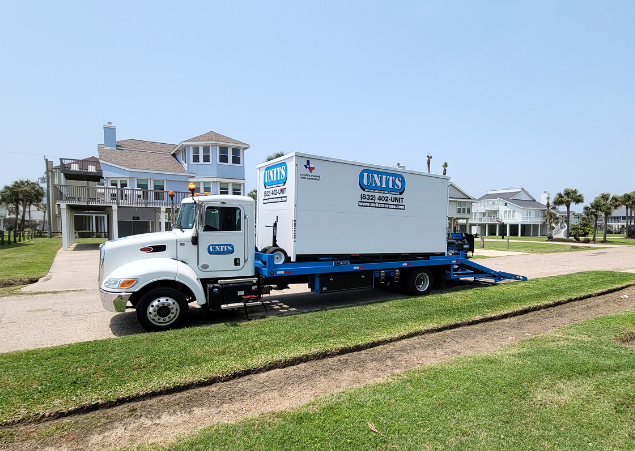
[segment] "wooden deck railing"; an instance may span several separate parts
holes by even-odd
[[[71,204],[103,206],[132,206],[169,207],[172,203],[167,191],[137,189],[93,186],[55,185],[56,197],[56,202]],[[174,201],[174,205],[178,204],[185,198],[189,196],[189,192],[175,192]]]

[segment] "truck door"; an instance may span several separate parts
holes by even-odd
[[[245,263],[245,235],[244,212],[241,205],[229,205],[225,203],[206,203],[203,207],[201,222],[199,229],[198,258],[198,265],[200,270],[209,272],[216,271],[229,271],[242,269]]]

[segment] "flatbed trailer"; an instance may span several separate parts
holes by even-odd
[[[267,284],[285,283],[287,279],[296,280],[298,276],[307,276],[309,285],[313,293],[324,294],[321,278],[330,274],[372,273],[367,288],[374,288],[376,279],[382,282],[390,278],[400,280],[400,276],[403,272],[417,268],[425,268],[444,271],[446,279],[462,279],[469,278],[481,280],[490,280],[495,284],[501,281],[508,280],[526,281],[527,277],[500,271],[496,271],[474,262],[468,259],[465,252],[461,251],[456,255],[432,256],[425,258],[383,262],[352,262],[348,260],[331,259],[317,262],[289,263],[275,264],[274,255],[257,252],[255,265],[256,273],[265,278]]]

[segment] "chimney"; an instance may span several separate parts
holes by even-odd
[[[116,128],[111,122],[107,122],[107,124],[103,126],[104,134],[104,147],[109,148],[116,148]]]
[[[549,197],[549,193],[546,191],[544,191],[541,195],[540,202],[541,204],[546,205],[547,203],[547,197]]]

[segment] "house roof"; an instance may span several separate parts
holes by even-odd
[[[161,151],[127,150],[123,150],[99,147],[99,159],[104,163],[108,163],[132,170],[136,170],[158,172],[167,172],[183,174],[190,174],[169,152]]]
[[[215,132],[211,131],[204,134],[196,136],[187,140],[186,140],[181,143],[198,142],[215,142],[231,144],[239,145],[244,146],[250,146],[247,144],[242,142]]]
[[[509,202],[514,204],[520,207],[524,208],[541,209],[546,210],[546,205],[536,201],[521,200],[515,199],[507,199]]]
[[[461,193],[465,196],[465,198],[461,198],[461,200],[465,199],[470,200],[474,200],[475,198],[470,195],[465,191],[452,182],[450,182],[450,186],[452,187]],[[454,199],[451,195],[450,198]]]
[[[178,145],[174,144],[162,143],[156,142],[133,139],[125,140],[117,141],[116,145],[118,149],[126,149],[135,150],[150,151],[167,153],[171,153]]]

